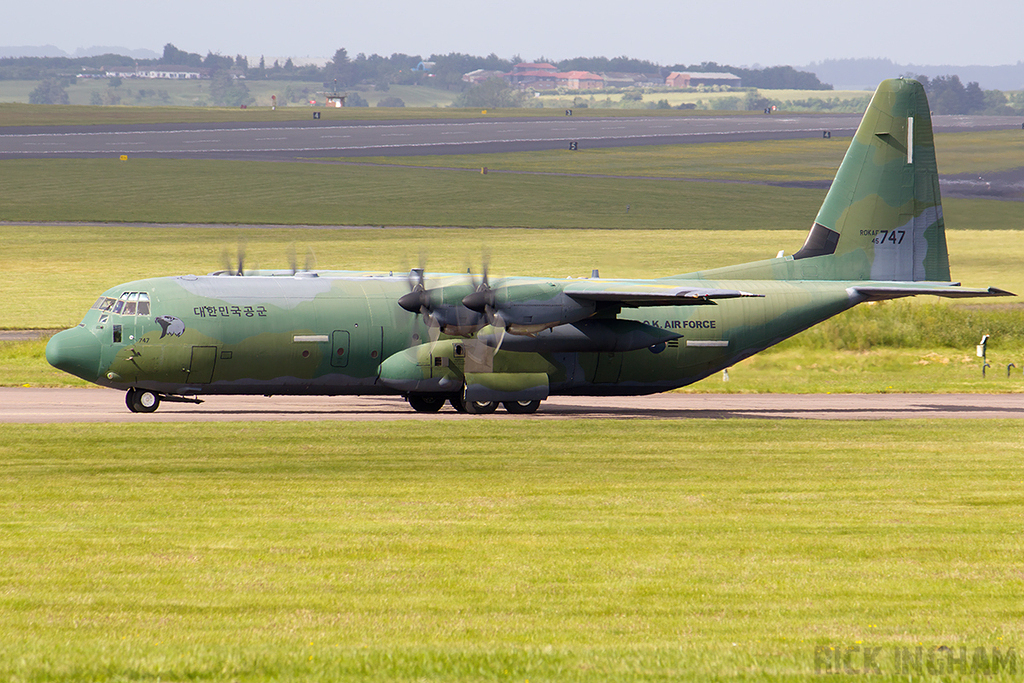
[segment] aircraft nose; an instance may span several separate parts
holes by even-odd
[[[48,342],[46,348],[46,359],[54,367],[91,382],[95,382],[99,375],[101,348],[100,340],[91,332],[82,326],[78,326],[57,333]]]

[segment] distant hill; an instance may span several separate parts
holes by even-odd
[[[69,53],[53,45],[43,46],[0,46],[0,58],[33,57],[51,58],[55,57],[74,58],[97,56],[107,54],[125,55],[137,59],[156,59],[160,57],[160,53],[147,49],[130,49],[119,46],[95,46],[87,48],[77,48],[74,53]]]
[[[69,57],[67,53],[53,45],[47,45],[43,46],[0,46],[0,58],[23,57],[39,57],[43,58],[62,57]]]
[[[837,89],[856,89],[873,90],[881,80],[908,75],[926,75],[930,78],[947,75],[957,75],[964,84],[974,81],[978,83],[982,89],[1010,91],[1024,90],[1024,61],[1013,65],[991,66],[969,65],[965,66],[947,65],[933,65],[897,64],[888,59],[838,59],[819,62],[795,68],[814,73],[819,80],[830,83]]]

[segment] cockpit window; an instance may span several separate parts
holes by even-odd
[[[111,310],[117,300],[111,297],[101,296],[92,308],[97,309],[104,312]]]
[[[131,292],[121,314],[128,315],[135,315],[138,302],[138,292]]]
[[[101,297],[93,307],[101,311],[124,315],[149,315],[151,310],[150,298],[147,292],[124,292],[116,299],[109,297]]]

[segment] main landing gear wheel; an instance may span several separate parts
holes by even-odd
[[[427,394],[410,394],[407,398],[410,406],[417,412],[438,412],[444,404],[446,399],[444,396],[438,396]]]
[[[498,406],[498,401],[492,401],[480,402],[474,401],[465,401],[466,412],[470,414],[490,414],[495,412]]]
[[[459,396],[452,396],[449,400],[453,408],[458,412],[472,414],[489,414],[495,412],[498,406],[498,402],[494,401],[479,402],[477,401],[465,401],[463,397]]]
[[[508,413],[517,414],[530,414],[536,412],[541,404],[541,400],[534,400],[530,401],[507,401],[502,403],[503,406]]]
[[[151,413],[156,411],[160,404],[160,396],[155,392],[143,389],[131,388],[126,393],[125,401],[128,408],[131,412],[138,413]]]

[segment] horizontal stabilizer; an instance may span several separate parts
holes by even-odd
[[[976,288],[964,288],[954,284],[939,286],[923,283],[919,286],[909,285],[905,286],[889,285],[878,286],[872,285],[860,285],[851,287],[850,291],[860,295],[866,301],[877,301],[900,298],[910,296],[927,295],[951,298],[989,297],[1017,296],[1012,293],[998,288],[990,287],[986,289]]]

